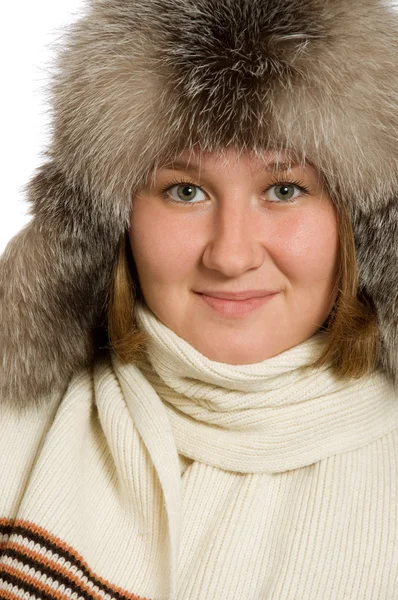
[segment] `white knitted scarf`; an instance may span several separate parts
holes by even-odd
[[[326,344],[326,334],[319,332],[304,342],[276,356],[258,363],[245,365],[231,365],[210,360],[162,323],[144,304],[138,303],[136,307],[137,324],[149,335],[150,342],[147,351],[147,360],[139,364],[139,368],[164,403],[179,453],[192,459],[227,470],[245,473],[279,472],[304,466],[339,452],[349,451],[378,438],[389,415],[396,416],[396,404],[387,391],[385,379],[379,374],[357,380],[338,381],[327,366],[321,369],[302,369],[314,361]]]
[[[210,360],[162,323],[145,304],[136,303],[136,321],[149,336],[146,357],[135,365],[123,365],[113,354],[113,366],[126,404],[155,467],[163,493],[169,532],[170,595],[174,597],[180,540],[182,490],[179,455],[222,469],[239,473],[277,473],[310,465],[322,459],[360,448],[385,435],[396,425],[398,417],[396,393],[381,372],[358,380],[338,381],[327,366],[321,369],[302,369],[312,363],[322,350],[326,341],[325,333],[319,332],[304,342],[276,356],[258,363],[245,365],[231,365]]]

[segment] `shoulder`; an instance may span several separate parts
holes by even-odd
[[[65,388],[54,392],[40,399],[40,402],[22,407],[18,404],[14,405],[10,402],[0,403],[0,483],[1,487],[0,502],[0,518],[11,518],[17,511],[26,487],[37,462],[49,437],[53,437],[66,421],[73,419],[79,419],[79,412],[78,407],[90,410],[94,401],[92,378],[92,367],[83,369],[73,375]]]

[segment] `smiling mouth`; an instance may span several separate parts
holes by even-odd
[[[225,299],[217,298],[205,294],[197,293],[204,303],[217,313],[225,317],[236,318],[240,318],[254,311],[273,299],[278,294],[276,293],[260,297],[254,297],[242,300]]]
[[[277,293],[278,292],[273,291],[263,290],[247,290],[249,291],[235,292],[212,292],[214,291],[195,292],[206,296],[211,297],[228,300],[235,300],[233,301],[242,300],[247,300],[253,298],[263,297]]]

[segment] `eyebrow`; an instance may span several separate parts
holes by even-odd
[[[274,160],[265,165],[261,165],[256,168],[253,173],[258,174],[264,172],[287,171],[298,166],[304,166],[297,162],[286,162]],[[159,167],[161,169],[188,170],[199,172],[203,167],[193,161],[185,162],[180,160],[176,160],[176,161],[168,163]]]

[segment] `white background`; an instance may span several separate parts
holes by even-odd
[[[41,154],[44,150],[48,136],[49,117],[47,113],[46,84],[48,80],[48,67],[55,53],[50,44],[57,40],[63,27],[80,16],[85,6],[83,0],[24,0],[17,2],[5,2],[2,8],[2,33],[0,37],[0,61],[2,81],[1,100],[1,135],[0,156],[1,174],[0,223],[0,255],[4,250],[6,244],[31,218],[28,214],[29,206],[23,201],[24,195],[23,187],[31,177],[34,171],[45,160]],[[398,6],[398,0],[394,0],[393,4]]]
[[[6,243],[32,218],[28,215],[29,205],[23,201],[24,197],[23,187],[28,181],[37,167],[44,162],[43,152],[48,138],[49,117],[47,110],[46,86],[49,76],[48,69],[55,50],[50,45],[58,40],[63,27],[79,17],[85,6],[83,0],[21,0],[17,2],[4,2],[1,9],[2,28],[0,39],[1,92],[0,99],[1,131],[0,154],[1,177],[0,218],[0,255],[4,250]]]

